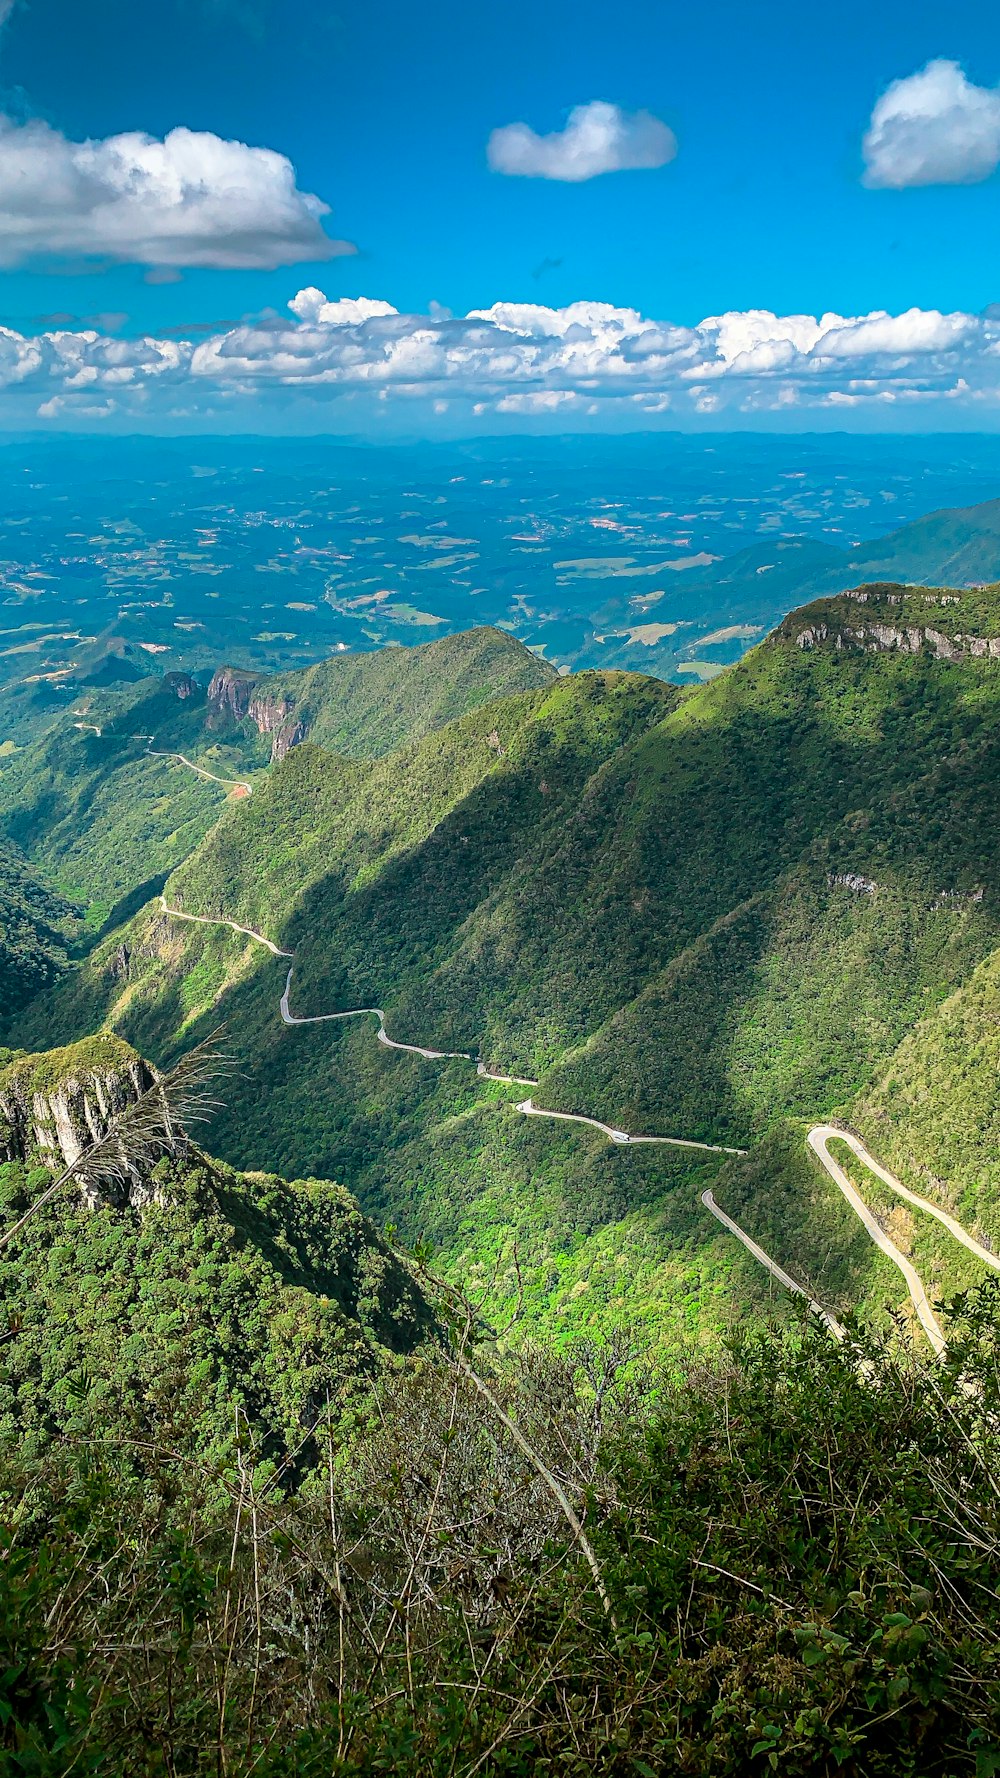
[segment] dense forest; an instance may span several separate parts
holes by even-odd
[[[274,730],[175,677],[108,695],[0,770],[0,933],[12,962],[0,1060],[0,1519],[7,1557],[0,1580],[0,1768],[23,1774],[491,1774],[568,1773],[985,1778],[1000,1770],[998,1457],[1000,1288],[982,1260],[1000,1245],[996,1128],[998,922],[994,798],[1000,729],[1000,595],[876,587],[803,610],[716,681],[685,691],[625,672],[554,676],[508,639],[485,632],[271,688],[309,722],[269,764]],[[928,1286],[948,1334],[940,1360],[922,1340],[898,1272],[805,1145],[810,1123],[852,1123],[904,1180],[977,1233],[978,1255],[877,1181],[835,1136],[837,1160]],[[226,1060],[195,1134],[166,1114],[157,1151],[121,1160],[132,1107],[161,1094],[206,1038]],[[712,1215],[711,1200],[838,1318],[839,1339]],[[427,1056],[376,1042],[376,1014],[288,1028],[278,1010],[290,966],[289,1003],[300,1017],[382,1007],[391,1037],[460,1054]],[[524,1116],[527,1076],[535,1103],[696,1146],[615,1142],[600,1127]],[[108,1186],[93,1181],[111,1132]]]

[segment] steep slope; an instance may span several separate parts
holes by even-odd
[[[877,1078],[852,1109],[852,1121],[911,1186],[953,1211],[968,1227],[978,1227],[1000,1253],[1000,1097],[997,1086],[1000,1069],[1000,949],[987,957],[965,982],[908,1033]]]
[[[0,770],[0,830],[55,882],[93,908],[91,923],[98,926],[116,907],[118,920],[154,887],[191,852],[218,816],[227,794],[242,794],[234,779],[282,754],[307,734],[337,739],[338,751],[350,757],[375,758],[410,739],[418,739],[494,696],[551,684],[554,671],[500,631],[482,629],[418,647],[336,657],[302,673],[273,681],[221,670],[208,688],[188,674],[173,673],[124,693],[87,696],[55,731],[12,757]],[[180,752],[230,783],[221,785],[177,767]]]
[[[850,573],[854,579],[907,581],[929,585],[966,587],[974,583],[992,583],[1000,579],[1000,498],[969,507],[939,510],[898,530],[876,543],[851,552]]]
[[[15,1437],[27,1457],[63,1436],[158,1440],[208,1459],[233,1449],[242,1415],[261,1459],[282,1465],[302,1460],[313,1426],[329,1399],[341,1407],[360,1384],[429,1334],[432,1319],[415,1282],[393,1257],[348,1193],[328,1182],[239,1174],[183,1143],[123,1189],[119,1181],[85,1200],[73,1182],[33,1216],[0,1253],[0,1304],[5,1325],[5,1363],[0,1395],[0,1437]],[[11,1225],[42,1192],[53,1171],[149,1082],[148,1068],[129,1047],[107,1036],[63,1050],[17,1059],[0,1074],[0,1230]]]
[[[153,886],[188,855],[214,822],[227,794],[225,787],[177,770],[168,757],[152,757],[147,751],[153,737],[166,737],[164,749],[177,732],[189,735],[199,688],[185,675],[171,675],[166,680],[146,681],[130,695],[87,699],[85,715],[71,716],[49,734],[11,758],[0,771],[0,834],[14,842],[46,878],[90,909],[90,924],[97,928],[117,907],[119,919],[145,900]],[[139,890],[138,905],[128,899]]]
[[[306,738],[340,755],[365,758],[381,757],[495,698],[549,684],[555,671],[507,633],[486,627],[446,636],[414,648],[385,648],[366,654],[341,653],[302,671],[268,677],[220,668],[208,688],[207,726],[216,733],[271,736],[271,757],[276,759]]]
[[[167,909],[247,926],[295,956],[289,1003],[298,1017],[382,1006],[393,1038],[480,1057],[495,1070],[540,1078],[534,1102],[637,1131],[747,1147],[792,1119],[825,1119],[875,1083],[907,1033],[1000,946],[993,790],[1000,767],[1000,602],[995,588],[959,592],[881,585],[795,612],[740,665],[685,696],[632,676],[584,674],[482,708],[379,763],[341,761],[309,745],[293,750],[250,804],[232,809],[167,888]],[[29,1042],[43,1029],[72,1036],[106,1019],[159,1057],[227,1014],[245,1055],[246,1079],[212,1137],[226,1157],[340,1175],[413,1236],[433,1226],[453,1262],[486,1264],[501,1226],[509,1239],[525,1199],[509,1090],[478,1081],[467,1063],[390,1055],[373,1043],[374,1021],[283,1028],[277,1010],[288,962],[224,928],[183,923],[157,904],[100,948],[83,973],[14,1028]],[[617,1196],[590,1185],[567,1222],[564,1213],[590,1137],[546,1131],[547,1152],[528,1195],[559,1235],[537,1258],[589,1249],[584,1289],[604,1241],[643,1205],[650,1251],[665,1256],[682,1227],[677,1208],[693,1182],[657,1155],[648,1178],[616,1159]],[[813,1239],[827,1217],[813,1183],[801,1195],[801,1256],[809,1274],[849,1298],[876,1289],[881,1266],[841,1205],[836,1242]],[[434,1182],[455,1138],[469,1143],[470,1167],[443,1220]],[[734,1200],[771,1189],[754,1166],[733,1172]],[[716,1229],[702,1234],[696,1266],[712,1277]],[[557,1277],[538,1313],[555,1314]]]
[[[37,877],[22,855],[12,845],[0,843],[0,1005],[4,1019],[15,1014],[62,973],[68,962],[67,947],[75,925],[74,910],[66,900],[53,894]]]

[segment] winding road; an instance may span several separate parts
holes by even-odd
[[[386,1029],[384,1010],[374,1005],[315,1015],[296,1015],[291,1010],[290,999],[293,970],[289,967],[279,1005],[282,1022],[290,1027],[342,1021],[370,1015],[378,1020],[377,1039],[383,1046],[398,1051],[417,1055],[426,1060],[463,1060],[472,1063],[477,1059],[469,1052],[450,1052],[392,1039]],[[708,1152],[744,1155],[746,1150],[722,1147],[689,1139],[651,1135],[632,1135],[585,1115],[546,1110],[535,1106],[530,1098],[517,1104],[516,1109],[526,1115],[560,1120],[592,1126],[618,1144],[656,1143]],[[226,928],[263,946],[274,956],[291,959],[294,954],[281,948],[263,934],[227,918],[196,915],[171,907],[162,893],[159,898],[162,911],[170,917],[196,924]],[[481,1061],[476,1064],[479,1077],[505,1084],[535,1086],[539,1083],[525,1077],[507,1076],[491,1070]]]
[[[890,1190],[913,1207],[935,1218],[956,1241],[989,1267],[1000,1274],[1000,1256],[975,1239],[950,1213],[915,1193],[875,1159],[855,1132],[822,1122],[809,1129],[806,1143],[864,1226],[872,1241],[901,1273],[918,1320],[937,1357],[943,1357],[948,1345],[918,1272],[885,1231],[827,1145],[833,1140],[845,1142],[862,1164]],[[476,1061],[469,1052],[450,1052],[394,1040],[387,1034],[384,1009],[372,1006],[315,1015],[295,1015],[290,1008],[293,968],[290,964],[280,1002],[280,1016],[285,1026],[302,1026],[370,1016],[378,1020],[377,1039],[383,1046],[433,1061],[453,1060]],[[783,1268],[732,1218],[719,1207],[710,1188],[701,1194],[701,1203],[743,1246],[760,1266],[791,1292],[802,1297],[838,1341],[846,1336],[842,1323]],[[523,1115],[591,1126],[617,1146],[650,1143],[740,1157],[749,1151],[682,1138],[629,1133],[590,1116],[540,1108],[528,1097],[514,1107]],[[229,919],[195,915],[170,906],[162,893],[159,898],[163,912],[169,917],[201,925],[225,927],[267,949],[272,955],[289,959],[294,956],[257,931]],[[179,753],[159,752],[149,747],[151,756],[176,759],[197,775],[252,795],[252,786],[244,781],[222,779]],[[536,1080],[497,1073],[480,1061],[476,1064],[479,1077],[510,1085],[537,1086]]]
[[[845,1330],[841,1322],[769,1256],[747,1233],[740,1225],[718,1206],[711,1190],[707,1189],[701,1195],[701,1201],[714,1217],[738,1239],[760,1265],[768,1271],[788,1290],[805,1298],[811,1310],[823,1320],[834,1337],[841,1342],[845,1337]]]
[[[156,750],[147,745],[146,756],[177,760],[202,779],[210,780],[227,788],[237,790],[247,797],[253,794],[253,785],[246,781],[222,778],[192,761],[182,753]],[[137,735],[137,739],[146,738]]]
[[[808,1132],[806,1141],[859,1218],[874,1243],[900,1271],[905,1281],[913,1307],[932,1347],[939,1356],[946,1351],[946,1340],[939,1323],[931,1308],[923,1283],[915,1269],[888,1235],[857,1191],[844,1169],[830,1154],[827,1144],[832,1138],[841,1139],[844,1133],[832,1125],[816,1125]],[[864,1148],[859,1143],[856,1152]]]

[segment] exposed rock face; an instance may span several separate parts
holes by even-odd
[[[163,681],[164,689],[173,693],[179,700],[184,701],[196,695],[198,690],[197,682],[188,672],[174,671],[165,675]]]
[[[253,722],[260,734],[272,736],[271,762],[282,759],[289,750],[305,738],[307,725],[304,716],[294,716],[295,699],[287,695],[278,695],[257,689],[263,683],[251,675],[224,667],[215,673],[208,689],[208,725],[215,726],[226,717],[239,721],[246,719]]]
[[[70,1069],[41,1088],[33,1076],[31,1063],[9,1069],[0,1086],[0,1161],[27,1161],[37,1157],[56,1174],[74,1162],[88,1146],[107,1134],[111,1120],[152,1085],[154,1074],[140,1056],[116,1057],[108,1063]],[[124,1177],[109,1180],[100,1190],[88,1183],[80,1187],[89,1209],[103,1202],[141,1207],[155,1198],[155,1190],[137,1168],[129,1166]]]
[[[271,756],[272,763],[283,759],[289,750],[303,741],[306,733],[306,724],[302,718],[287,722],[273,733]],[[260,732],[269,732],[266,728]]]
[[[829,640],[839,650],[853,646],[876,652],[894,652],[918,654],[926,647],[932,651],[936,659],[954,661],[970,658],[1000,659],[1000,637],[986,638],[960,633],[950,637],[931,627],[909,626],[902,628],[887,624],[879,623],[832,627],[825,622],[817,622],[796,632],[794,640],[800,649],[809,649]]]
[[[252,675],[231,668],[221,668],[214,674],[209,686],[207,696],[209,724],[213,717],[222,717],[227,714],[234,720],[242,720],[248,713],[251,698],[258,679]]]
[[[845,872],[834,874],[828,874],[827,880],[829,887],[844,887],[857,894],[875,895],[879,888],[878,883],[855,872]]]

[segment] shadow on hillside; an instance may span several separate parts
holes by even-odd
[[[992,844],[994,789],[1000,773],[1000,701],[969,696],[994,667],[954,666],[920,657],[821,654],[765,644],[737,670],[684,702],[671,717],[621,744],[607,762],[573,760],[542,735],[531,754],[486,777],[425,836],[352,890],[363,840],[303,892],[277,937],[296,952],[293,1006],[302,1015],[379,1002],[397,1038],[483,1053],[492,1064],[531,1074],[590,1043],[544,1082],[563,1105],[642,1130],[726,1142],[753,1134],[755,1113],[734,1047],[737,1016],[758,999],[764,1007],[760,1044],[785,1043],[790,1059],[786,1076],[775,1070],[764,1121],[787,1108],[780,1093],[840,1098],[865,1023],[854,1015],[851,972],[866,967],[864,946],[845,939],[835,996],[817,967],[809,977],[816,1007],[797,1005],[781,1038],[783,979],[831,942],[829,877],[851,872],[903,884],[917,913],[928,895],[986,884],[983,944],[998,873]],[[295,1123],[306,1104],[315,1129],[345,1115],[336,1077],[339,1026],[284,1030],[277,1011],[283,966],[262,952],[252,977],[228,989],[185,1034],[185,1048],[225,1018],[234,1034],[246,1073],[232,1083],[227,1145],[278,1164],[302,1150]],[[185,1016],[183,983],[175,976],[146,1005],[130,1004],[122,1032],[141,1048],[164,1045]],[[417,1096],[434,1093],[440,1068],[381,1053],[376,1060]],[[394,1112],[366,1086],[371,1147],[387,1141]],[[862,984],[877,1004],[898,972],[890,949],[883,976]],[[813,1073],[797,1066],[803,1032],[816,1038]],[[886,1030],[914,1016],[910,998],[883,1019]],[[939,963],[932,947],[918,961],[929,977]],[[753,1024],[740,1039],[753,1050]]]
[[[148,879],[124,896],[113,906],[99,930],[80,941],[74,957],[84,958],[103,940],[133,918],[149,902],[162,893],[169,871],[164,871]]]

